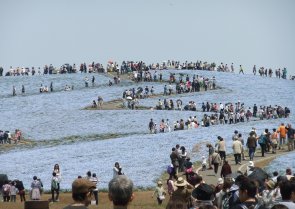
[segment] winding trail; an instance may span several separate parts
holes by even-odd
[[[268,165],[271,161],[280,156],[288,154],[295,151],[295,150],[291,151],[286,150],[287,146],[286,145],[285,150],[277,150],[276,154],[272,154],[271,152],[267,153],[265,153],[265,157],[261,157],[261,154],[260,149],[256,150],[254,160],[253,160],[255,167],[258,167],[263,168]],[[218,173],[215,177],[214,170],[208,170],[202,171],[202,167],[198,167],[196,171],[197,173],[203,177],[203,180],[209,184],[216,184],[218,179],[220,176],[221,167],[220,165],[218,169]],[[236,173],[239,171],[243,173],[245,173],[249,160],[242,160],[242,165],[237,164],[236,166],[234,157],[232,154],[226,156],[229,164],[230,164],[232,171],[232,173]],[[249,159],[249,157],[246,149],[245,153],[245,157]]]

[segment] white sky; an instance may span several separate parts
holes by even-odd
[[[65,63],[98,62],[105,64],[110,59],[120,62],[124,60],[142,60],[148,63],[159,62],[170,59],[185,61],[195,61],[200,60],[219,63],[234,63],[237,69],[239,64],[243,65],[249,74],[252,69],[253,65],[276,68],[287,67],[289,73],[295,74],[294,52],[295,48],[295,0],[289,0],[196,0],[45,0],[0,0],[0,65],[7,70],[10,66],[41,67],[47,64],[59,66]]]

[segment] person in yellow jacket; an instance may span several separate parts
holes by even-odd
[[[279,149],[284,149],[283,146],[285,145],[286,141],[286,133],[287,131],[285,126],[284,123],[281,123],[281,124],[277,130],[277,131],[280,135],[279,142]]]

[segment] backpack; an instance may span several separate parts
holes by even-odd
[[[266,139],[265,135],[261,134],[263,135],[260,135],[258,142],[260,144],[265,144],[266,140]]]
[[[58,183],[57,179],[52,179],[51,186],[52,189],[57,190],[58,188]]]
[[[172,165],[168,165],[167,169],[167,173],[170,174],[172,174],[173,170],[173,166]]]
[[[3,195],[5,196],[9,195],[9,191],[10,193],[9,189],[9,185],[5,184],[3,187]]]

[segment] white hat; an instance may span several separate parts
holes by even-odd
[[[223,178],[219,178],[217,182],[218,185],[225,183],[224,182]]]
[[[253,161],[249,161],[249,166],[255,167],[254,166],[254,162]]]

